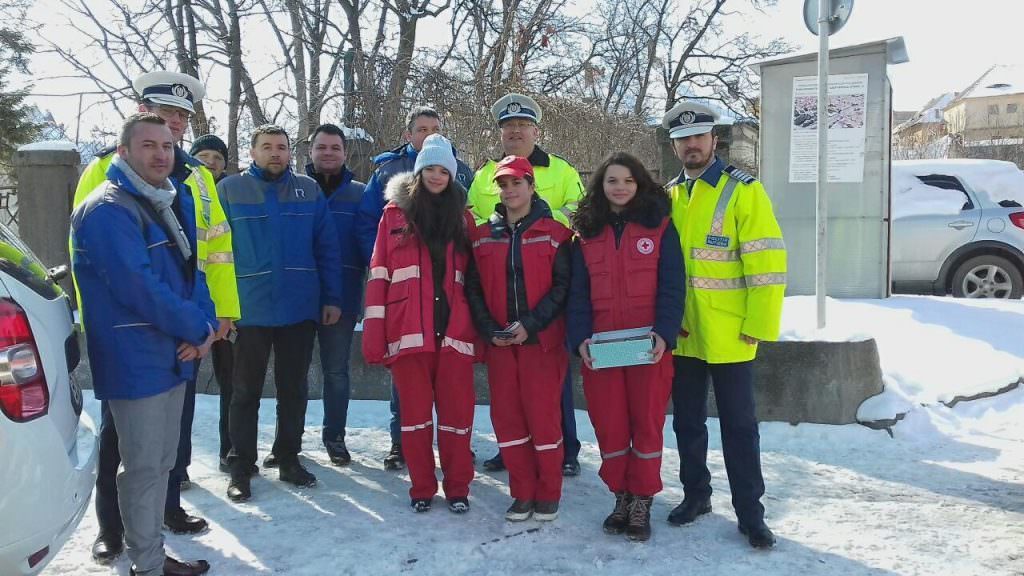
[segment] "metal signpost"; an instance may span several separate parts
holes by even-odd
[[[805,24],[810,32],[819,36],[817,120],[818,144],[818,173],[816,191],[816,274],[817,326],[820,330],[826,326],[827,228],[827,197],[826,190],[828,174],[827,169],[828,103],[829,36],[841,29],[848,19],[852,10],[853,0],[805,0],[803,13]]]

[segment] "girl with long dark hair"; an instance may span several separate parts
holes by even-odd
[[[427,512],[438,489],[433,452],[434,408],[437,414],[438,444],[443,475],[443,487],[450,511],[460,514],[469,511],[469,484],[474,475],[470,445],[474,405],[473,370],[476,337],[464,291],[465,278],[471,257],[467,231],[474,221],[465,207],[462,192],[452,183],[457,166],[450,142],[438,134],[427,137],[417,157],[414,172],[393,177],[388,183],[386,196],[389,201],[379,225],[367,283],[364,321],[363,350],[367,363],[388,365],[400,396],[402,447],[412,482],[410,490],[411,504],[416,512]]]
[[[662,489],[660,470],[665,412],[671,389],[673,370],[671,354],[682,320],[685,291],[683,258],[678,234],[669,221],[670,200],[637,158],[622,152],[608,156],[596,171],[573,219],[579,237],[572,256],[572,277],[568,308],[569,347],[583,359],[583,383],[589,414],[597,436],[602,462],[599,474],[615,497],[615,507],[602,526],[610,534],[625,534],[632,541],[646,541],[650,536],[650,509],[654,495]],[[594,333],[647,327],[653,343],[648,364],[594,369],[589,348]]]

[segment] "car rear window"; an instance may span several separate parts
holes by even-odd
[[[48,300],[52,300],[62,295],[64,291],[50,277],[47,270],[26,245],[5,226],[0,223],[0,270],[28,287]]]

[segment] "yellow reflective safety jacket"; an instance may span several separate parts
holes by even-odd
[[[217,318],[240,319],[240,308],[236,283],[231,230],[218,197],[215,182],[211,172],[199,161],[175,146],[175,172],[183,170],[188,174],[183,183],[191,190],[194,201],[197,230],[197,267],[205,273],[208,289],[215,306]],[[73,202],[73,209],[79,205],[90,193],[106,180],[106,173],[115,152],[107,150],[96,157],[84,170],[79,180]]]
[[[534,169],[535,189],[538,195],[547,202],[555,219],[570,228],[569,218],[576,209],[584,191],[580,176],[574,167],[559,156],[545,152],[536,145],[528,159]],[[498,185],[493,180],[497,165],[496,160],[488,160],[475,174],[468,196],[468,204],[478,225],[486,222],[494,212],[495,206],[500,202]]]
[[[687,287],[683,328],[673,354],[703,359],[709,363],[732,363],[752,360],[756,355],[757,346],[748,344],[740,338],[741,333],[765,342],[778,339],[786,278],[786,256],[783,238],[769,199],[761,183],[748,174],[716,159],[688,190],[683,174],[666,185],[672,199],[672,220],[679,234],[685,260]]]

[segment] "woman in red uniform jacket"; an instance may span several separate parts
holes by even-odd
[[[573,219],[580,238],[572,256],[573,266],[568,312],[569,346],[583,358],[583,383],[589,414],[597,436],[602,462],[599,474],[616,498],[613,512],[604,520],[604,531],[613,534],[625,533],[630,540],[645,541],[650,537],[650,509],[654,495],[662,489],[660,470],[665,415],[673,374],[671,354],[682,321],[685,291],[683,258],[679,238],[669,219],[669,199],[637,159],[622,152],[609,156],[596,171]],[[649,326],[654,343],[650,364],[593,370],[588,347],[592,333]]]
[[[380,221],[366,288],[363,351],[367,363],[388,365],[400,397],[402,446],[411,479],[411,506],[418,512],[427,512],[438,489],[433,452],[433,414],[436,402],[438,441],[445,494],[449,509],[456,514],[469,511],[469,485],[474,475],[470,445],[474,406],[473,371],[475,333],[463,287],[470,258],[468,231],[473,221],[452,178],[457,167],[450,142],[438,134],[426,138],[416,161],[414,173],[396,176],[389,182],[386,193],[389,202]]]
[[[486,358],[491,397],[491,417],[504,463],[508,469],[513,502],[505,516],[508,521],[522,521],[531,517],[544,522],[556,519],[561,494],[563,453],[560,398],[568,361],[565,346],[564,307],[570,283],[570,230],[552,218],[549,206],[535,193],[533,168],[526,158],[509,155],[498,163],[494,178],[500,188],[500,201],[489,221],[475,228],[471,235],[475,265],[466,287],[474,321],[487,345]]]

